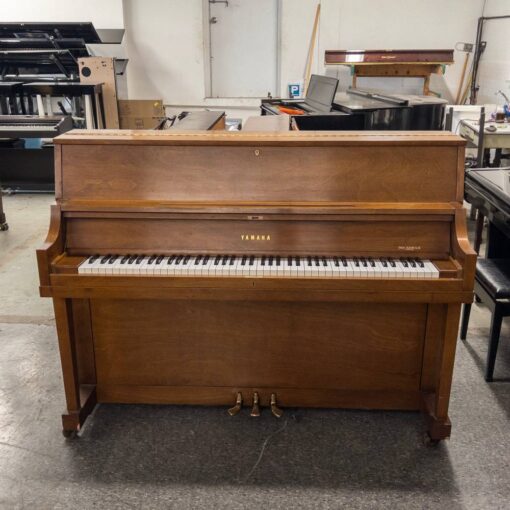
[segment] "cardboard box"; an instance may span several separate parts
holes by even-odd
[[[147,118],[154,117],[165,117],[165,110],[162,100],[119,100],[118,103],[120,116],[129,117]]]
[[[136,117],[126,116],[120,115],[120,129],[153,129],[166,117]]]

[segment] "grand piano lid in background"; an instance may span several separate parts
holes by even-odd
[[[473,169],[466,172],[466,185],[476,188],[479,193],[483,193],[486,199],[493,199],[497,200],[496,206],[507,211],[510,215],[510,167],[504,167],[495,169]]]
[[[383,98],[375,94],[360,90],[354,89],[349,89],[345,92],[340,92],[335,95],[334,102],[333,104],[339,107],[343,111],[350,113],[354,113],[364,111],[372,111],[380,109],[394,109],[405,108],[408,106],[406,100],[391,99],[387,97]]]

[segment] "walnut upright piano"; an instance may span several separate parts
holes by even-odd
[[[256,416],[266,405],[277,417],[290,406],[407,410],[424,411],[429,437],[436,441],[450,436],[448,408],[461,303],[472,301],[475,255],[467,241],[465,213],[462,207],[464,147],[460,137],[440,132],[279,132],[212,132],[72,131],[56,139],[56,198],[46,245],[38,251],[41,296],[53,297],[67,406],[63,419],[64,434],[71,435],[80,429],[96,402],[225,405],[234,416],[245,404]]]

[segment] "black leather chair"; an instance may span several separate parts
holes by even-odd
[[[510,315],[510,259],[479,259],[477,262],[474,291],[476,296],[485,304],[488,306],[492,313],[485,379],[488,382],[492,381],[502,322],[503,317]],[[461,324],[461,329],[460,338],[465,341],[467,332],[470,313],[472,304],[465,304],[463,310]]]

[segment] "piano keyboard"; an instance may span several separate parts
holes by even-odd
[[[92,255],[78,266],[78,274],[161,276],[204,277],[266,277],[325,278],[359,277],[378,278],[439,278],[439,271],[431,261],[417,258],[382,258],[362,257],[286,256],[264,255],[260,256],[246,255],[190,255],[177,254],[169,256],[155,255]]]

